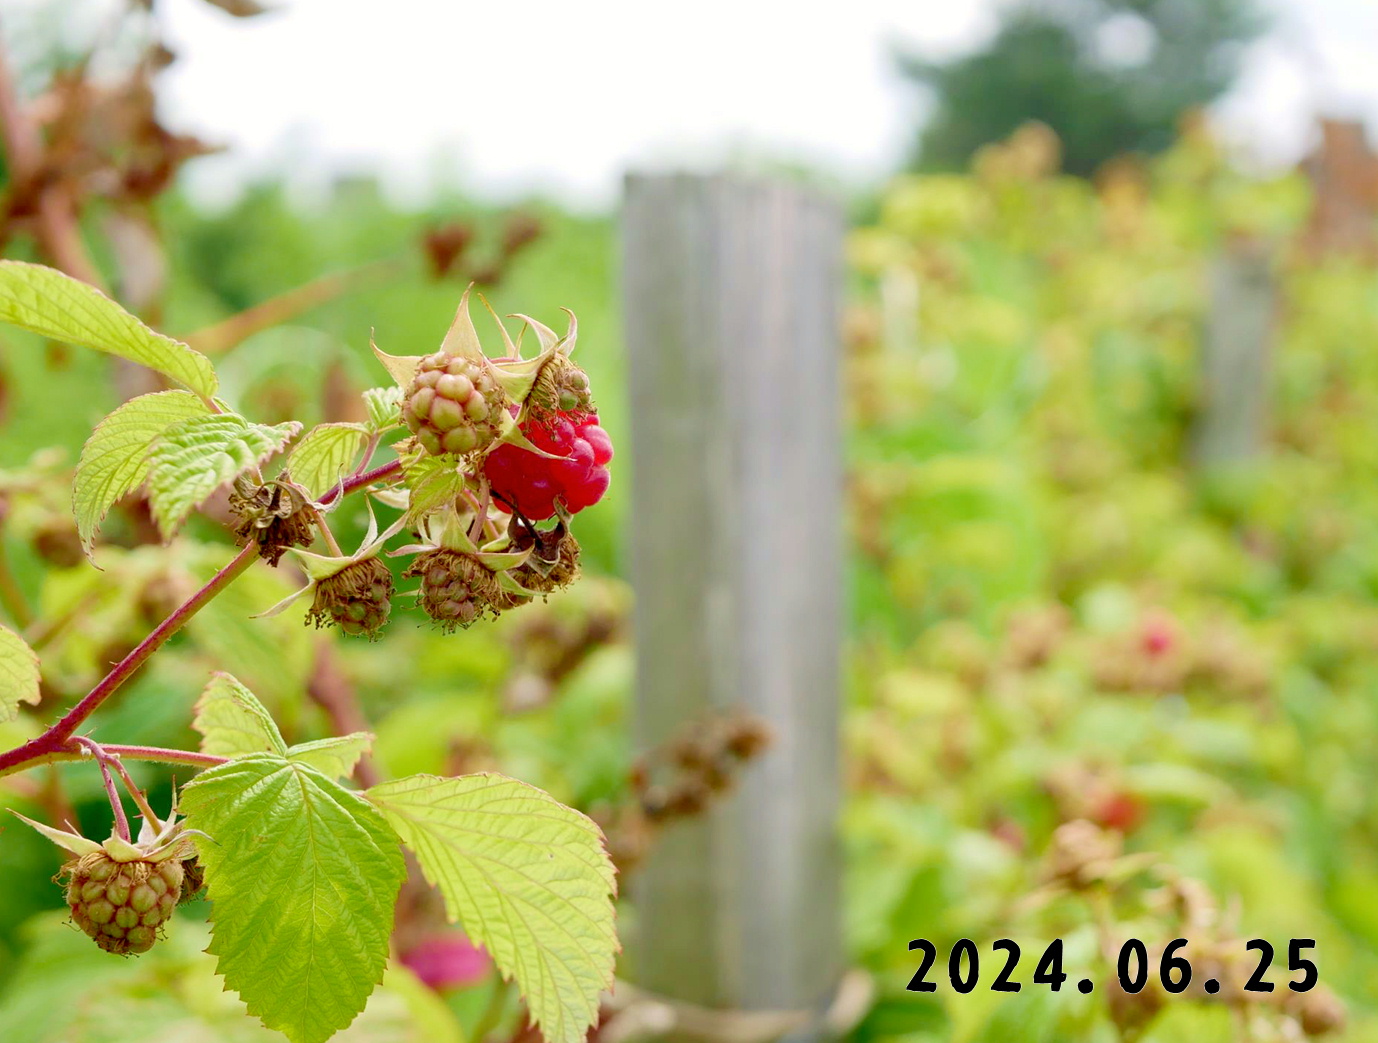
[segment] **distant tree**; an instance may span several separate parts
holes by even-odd
[[[961,169],[980,146],[1003,138],[1025,121],[1039,120],[1053,128],[1063,140],[1066,170],[1088,176],[1107,158],[1127,151],[1156,152],[1169,145],[1181,114],[1218,98],[1235,80],[1245,45],[1260,33],[1265,23],[1255,0],[1027,0],[1008,10],[994,38],[978,52],[942,62],[911,53],[900,57],[903,73],[931,96],[936,104],[916,143],[911,165],[926,169]]]

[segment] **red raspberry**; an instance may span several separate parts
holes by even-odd
[[[607,434],[599,425],[596,414],[586,413],[557,414],[546,423],[526,422],[521,431],[536,446],[563,459],[543,457],[511,444],[500,445],[486,457],[485,473],[495,494],[533,521],[551,518],[556,512],[556,500],[561,501],[568,512],[576,513],[598,502],[607,491],[610,481],[607,465],[613,456],[613,446]]]

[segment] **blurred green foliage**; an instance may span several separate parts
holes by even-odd
[[[1103,983],[1115,970],[1097,946],[1139,936],[1152,952],[1179,933],[1192,938],[1198,964],[1213,944],[1244,958],[1242,938],[1317,938],[1321,981],[1349,1002],[1345,1040],[1378,1040],[1378,812],[1374,747],[1378,732],[1378,495],[1372,482],[1378,394],[1378,274],[1359,260],[1308,258],[1293,244],[1310,202],[1300,177],[1255,181],[1234,173],[1208,136],[1196,128],[1148,168],[1120,163],[1097,184],[1058,174],[1046,128],[1027,128],[981,156],[972,175],[903,176],[886,193],[878,220],[851,239],[860,288],[849,325],[856,651],[847,720],[850,937],[857,956],[881,976],[883,999],[857,1030],[863,1040],[1268,1040],[1320,1026],[1321,1012],[1253,1003],[1251,1036],[1216,1003],[1172,997],[1148,1024],[1070,987],[1084,974]],[[1191,428],[1204,405],[1199,368],[1211,263],[1243,241],[1274,254],[1280,294],[1269,450],[1222,473],[1188,465]],[[1075,842],[1128,851],[1124,880],[1087,885],[1058,874]],[[955,996],[946,985],[947,950],[958,937],[974,938],[987,963],[977,992]],[[1007,936],[1025,945],[1019,996],[988,993],[992,941]],[[1038,955],[1053,937],[1067,938],[1068,987],[1056,996],[1028,982]],[[933,997],[902,992],[918,961],[905,944],[920,936],[939,944]]]

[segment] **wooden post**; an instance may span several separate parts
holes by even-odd
[[[742,709],[767,719],[775,737],[771,749],[745,771],[734,794],[705,816],[670,826],[632,882],[636,917],[629,950],[632,981],[653,994],[705,1007],[732,1010],[818,1011],[830,1000],[841,972],[838,731],[841,623],[841,474],[840,297],[843,220],[837,207],[796,186],[726,177],[632,175],[627,181],[624,212],[624,296],[632,407],[632,553],[637,661],[635,741],[641,751],[663,743],[683,725],[717,710]]]
[[[1270,256],[1262,244],[1243,242],[1234,244],[1216,261],[1211,274],[1210,311],[1205,325],[1201,365],[1203,395],[1194,433],[1193,450],[1196,462],[1204,467],[1244,462],[1260,453],[1265,444],[1271,381],[1271,355],[1276,306],[1276,291]]]

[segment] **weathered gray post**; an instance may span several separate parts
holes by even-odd
[[[841,552],[840,298],[843,220],[836,206],[795,185],[727,177],[633,175],[627,180],[624,211],[624,296],[632,407],[632,552],[637,660],[635,740],[642,751],[665,741],[681,725],[717,709],[742,708],[768,720],[776,741],[745,773],[734,795],[702,818],[670,826],[632,883],[637,918],[629,951],[632,982],[653,994],[705,1007],[731,1010],[819,1011],[830,999],[840,974],[838,805]]]
[[[1269,251],[1260,243],[1238,242],[1217,258],[1211,273],[1210,309],[1205,326],[1201,364],[1203,397],[1194,432],[1193,451],[1197,463],[1205,467],[1243,462],[1257,455],[1264,447],[1271,385],[1272,345],[1276,308],[1276,292]]]

